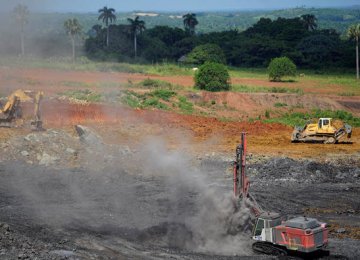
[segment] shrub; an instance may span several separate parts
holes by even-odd
[[[201,89],[211,91],[225,91],[229,90],[231,86],[230,83],[230,77],[227,69],[224,65],[216,63],[211,62],[207,62],[199,68],[198,72],[195,75],[195,87]]]
[[[265,116],[268,120],[270,117],[270,112],[271,111],[267,110],[265,112]]]
[[[151,96],[152,95],[156,97],[160,98],[166,101],[169,101],[170,98],[176,95],[176,92],[170,90],[164,89],[158,89],[151,92]]]
[[[279,57],[281,58],[276,58],[271,61],[268,67],[269,78],[271,81],[280,82],[284,76],[295,76],[296,74],[296,66],[289,58],[285,57]]]
[[[188,55],[186,59],[186,62],[192,64],[203,64],[206,62],[214,62],[224,64],[226,63],[226,59],[225,55],[223,51],[218,45],[214,44],[203,44],[205,45],[200,45],[194,48]]]
[[[142,86],[148,88],[152,88],[167,87],[171,87],[171,83],[164,81],[153,79],[148,78],[138,83],[139,86]]]

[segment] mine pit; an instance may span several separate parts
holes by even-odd
[[[248,219],[248,211],[244,208],[240,215],[234,211],[232,200],[232,156],[191,156],[179,150],[169,150],[164,142],[155,137],[148,140],[140,146],[128,146],[105,143],[91,127],[84,127],[85,135],[82,139],[75,134],[60,130],[49,130],[45,132],[31,133],[24,137],[15,137],[7,141],[5,149],[12,156],[0,163],[0,236],[1,254],[4,258],[77,259],[99,258],[106,259],[120,258],[157,259],[179,258],[186,259],[274,259],[251,252],[250,232],[242,229]],[[336,161],[324,163],[307,160],[297,160],[284,157],[272,158],[252,156],[247,167],[253,193],[259,202],[270,210],[275,210],[289,216],[310,214],[339,227],[330,231],[331,250],[333,254],[354,259],[360,254],[357,229],[359,218],[359,165],[339,165]],[[21,153],[27,147],[33,148]]]

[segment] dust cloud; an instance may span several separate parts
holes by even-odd
[[[109,234],[114,237],[124,237],[154,246],[176,248],[187,251],[228,255],[250,254],[248,234],[242,232],[242,227],[249,217],[249,213],[245,207],[236,210],[231,193],[231,183],[223,172],[209,172],[190,156],[178,151],[168,151],[165,142],[158,138],[152,138],[136,149],[124,152],[123,147],[113,145],[109,146],[97,141],[95,146],[89,145],[81,158],[84,166],[76,169],[58,170],[36,166],[15,165],[13,164],[5,166],[4,179],[9,194],[13,197],[16,210],[23,213],[22,221],[64,230],[75,230],[79,232],[95,232]]]
[[[71,44],[63,28],[64,21],[70,17],[68,14],[58,14],[54,17],[49,13],[40,12],[38,6],[42,6],[42,10],[46,10],[47,5],[52,6],[46,0],[36,4],[25,1],[0,1],[0,57],[5,58],[10,56],[12,57],[21,56],[21,26],[14,13],[14,8],[19,4],[26,6],[29,12],[26,16],[26,21],[23,30],[25,55],[26,57],[47,58],[57,57],[57,59],[69,57],[71,56]],[[82,51],[79,46],[78,51]]]

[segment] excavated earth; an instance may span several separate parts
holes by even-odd
[[[150,77],[185,86],[193,85],[191,77],[165,77],[135,74],[91,72],[72,72],[43,69],[18,69],[2,67],[0,71],[1,94],[6,95],[18,88],[46,91],[42,108],[44,124],[48,131],[32,133],[26,128],[0,129],[0,259],[279,259],[252,253],[249,229],[249,211],[245,208],[235,210],[232,198],[232,177],[231,166],[241,130],[248,132],[248,172],[251,182],[250,190],[264,209],[278,212],[287,217],[302,215],[315,217],[330,224],[330,255],[321,259],[360,259],[360,144],[359,129],[355,127],[351,143],[347,140],[336,145],[310,144],[292,144],[290,140],[291,128],[280,124],[249,123],[247,117],[263,116],[265,109],[274,109],[274,103],[279,102],[295,106],[301,103],[306,110],[314,106],[324,109],[341,109],[350,111],[358,117],[360,110],[358,96],[345,97],[337,95],[342,88],[330,85],[321,93],[317,83],[309,80],[279,86],[303,89],[306,95],[257,93],[201,93],[202,99],[233,107],[234,111],[224,111],[224,117],[242,113],[243,121],[222,121],[215,118],[180,114],[166,111],[137,110],[106,104],[74,104],[59,100],[58,94],[67,90],[86,89],[97,91],[102,82],[126,84],[129,80],[137,82]],[[253,79],[235,79],[237,84],[273,87],[270,83]],[[83,124],[89,127],[80,138],[74,129],[75,124]],[[25,104],[24,115],[28,117],[32,112],[31,105]],[[109,84],[108,91],[118,91],[118,85]]]
[[[165,141],[158,137],[152,138],[130,148],[120,144],[106,144],[101,135],[86,127],[86,133],[79,138],[69,132],[59,129],[13,137],[2,143],[2,152],[0,167],[0,259],[278,259],[252,253],[250,235],[246,228],[249,217],[248,210],[243,208],[235,212],[232,198],[232,177],[231,168],[232,154],[196,156],[180,149],[169,150]],[[251,182],[251,191],[264,209],[278,212],[285,216],[305,215],[315,217],[332,225],[330,229],[330,255],[322,259],[357,259],[360,254],[360,203],[359,199],[360,183],[360,162],[355,159],[351,163],[333,159],[323,162],[305,159],[297,160],[284,157],[263,157],[255,154],[249,157],[248,172]]]

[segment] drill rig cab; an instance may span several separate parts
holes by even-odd
[[[240,200],[250,209],[254,223],[252,233],[252,239],[255,241],[252,247],[254,251],[265,254],[274,255],[287,255],[296,252],[303,254],[315,253],[321,251],[327,247],[328,241],[328,232],[327,225],[313,218],[299,217],[292,218],[286,221],[283,221],[284,218],[279,214],[274,212],[268,212],[262,209],[256,201],[254,197],[249,193],[250,183],[245,173],[246,165],[246,134],[242,132],[241,140],[241,144],[236,147],[236,160],[234,163],[234,195],[235,199]]]

